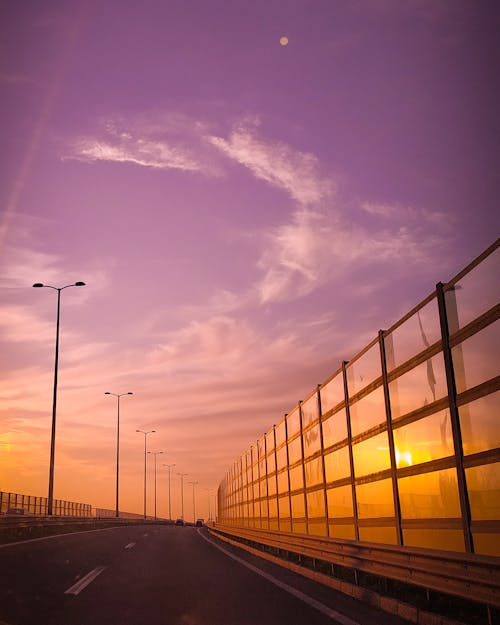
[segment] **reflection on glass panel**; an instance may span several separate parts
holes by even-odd
[[[390,468],[390,457],[387,431],[382,433],[354,445],[353,444],[354,467],[356,477],[366,475]]]
[[[360,434],[381,423],[386,422],[385,402],[384,398],[383,387],[379,387],[361,399],[350,405],[351,430],[353,436]]]
[[[274,472],[276,467],[275,462],[275,456],[273,451],[271,454],[267,456],[267,474],[269,475]]]
[[[457,389],[458,393],[462,392],[479,384],[493,378],[498,375],[498,355],[500,351],[500,322],[498,320],[451,349],[452,353]]]
[[[397,538],[396,529],[392,527],[359,527],[359,537],[361,541],[389,544],[397,544]]]
[[[278,447],[283,443],[285,442],[286,438],[285,420],[283,420],[276,426],[275,430],[276,440],[276,447]]]
[[[447,395],[447,387],[443,356],[441,352],[414,368],[389,383],[389,390],[391,405],[392,419],[396,418],[430,403]]]
[[[400,502],[402,518],[456,518],[461,516],[457,483],[457,478],[455,468],[423,474],[398,479]]]
[[[287,423],[288,439],[292,438],[296,433],[300,432],[300,415],[298,407],[295,407],[293,411],[287,416]]]
[[[466,474],[466,479],[471,511],[471,516],[472,520],[496,520],[500,519],[500,463],[493,463],[485,465],[472,467],[465,470]]]
[[[306,525],[305,521],[299,521],[293,520],[292,523],[292,530],[294,533],[301,534],[305,534],[306,532]]]
[[[291,490],[303,489],[303,469],[302,465],[300,465],[290,470],[290,478]]]
[[[308,518],[325,518],[325,509],[324,494],[322,490],[309,493],[307,493],[307,504]]]
[[[326,448],[347,438],[347,424],[345,407],[323,422],[323,432],[324,446]]]
[[[500,391],[496,392],[459,407],[460,421],[464,454],[470,454],[500,447],[500,429],[498,425],[498,416],[500,413]]]
[[[285,470],[279,473],[278,474],[278,491],[280,494],[284,493],[288,491],[288,473],[286,469]]]
[[[341,371],[331,380],[320,389],[321,404],[322,414],[324,414],[337,405],[345,400],[344,391],[343,375]]]
[[[333,538],[338,538],[348,540],[355,540],[355,531],[354,524],[339,525],[337,524],[330,524],[329,529],[329,536]]]
[[[322,519],[315,519],[309,520],[308,531],[309,535],[322,536],[327,536],[327,532],[326,519],[324,518]]]
[[[460,552],[465,551],[464,537],[462,530],[441,529],[437,528],[429,529],[418,528],[420,529],[403,529],[403,542],[405,546],[419,547],[435,549],[439,549]]]
[[[268,488],[268,495],[270,496],[276,494],[276,477],[273,475],[272,477],[268,478],[267,482]]]
[[[328,512],[329,518],[334,518],[353,517],[353,510],[352,489],[351,485],[347,485],[327,490],[327,496]]]
[[[280,519],[290,518],[290,507],[289,498],[288,496],[284,496],[279,498],[278,502],[279,506],[279,511]]]
[[[356,486],[356,492],[359,518],[394,517],[394,510],[392,481],[389,479],[373,482]]]
[[[453,310],[455,306],[453,302],[455,296],[459,322],[461,328],[497,304],[499,299],[498,277],[500,273],[500,248],[493,253],[459,281],[454,290],[446,292],[447,314],[450,322],[453,318]],[[451,332],[455,331],[454,325],[450,323]]]
[[[260,514],[261,518],[267,518],[268,516],[268,503],[267,499],[260,501]]]
[[[409,424],[403,427],[393,429],[395,448],[396,463],[398,468],[414,465],[452,455],[454,451],[450,419],[448,410],[444,410]]]
[[[349,477],[350,473],[349,450],[347,446],[335,451],[325,456],[325,463],[326,479],[328,483],[345,477]]]
[[[346,368],[348,385],[349,396],[352,396],[382,375],[380,351],[378,341],[370,348],[358,359],[349,363]]]
[[[441,339],[441,334],[438,307],[436,297],[427,304],[397,328],[390,334],[385,337],[385,346],[387,367],[389,372],[396,367],[402,364],[424,350],[429,346]]]
[[[321,445],[320,433],[319,424],[317,424],[303,434],[304,446],[304,456],[307,458],[311,456],[316,452],[320,451]]]
[[[287,466],[287,449],[285,444],[281,449],[277,450],[277,466],[278,470],[283,468]]]
[[[303,428],[319,419],[319,411],[317,395],[313,393],[306,401],[302,403],[301,407],[302,415],[302,424]]]
[[[305,517],[305,511],[304,494],[298,494],[291,497],[292,511],[292,518],[301,518]]]
[[[321,458],[317,458],[312,460],[305,463],[305,478],[307,487],[313,486],[319,484],[323,482],[322,465]]]
[[[300,436],[288,443],[289,461],[290,465],[293,464],[302,458],[302,451],[301,440]]]
[[[474,551],[479,554],[485,555],[496,556],[496,557],[500,556],[500,538],[498,534],[485,533],[481,533],[473,533]]]

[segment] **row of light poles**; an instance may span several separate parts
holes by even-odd
[[[55,450],[57,395],[59,348],[60,304],[62,290],[72,287],[78,287],[87,285],[82,280],[60,287],[35,282],[32,287],[39,288],[49,288],[57,291],[57,304],[56,333],[53,400],[50,459],[47,513],[50,517],[53,513],[53,498]],[[117,398],[117,434],[116,457],[116,486],[115,515],[119,518],[119,475],[120,453],[120,398],[127,395],[134,395],[130,392],[116,394],[106,390],[105,395],[110,395]],[[155,429],[147,431],[138,429],[135,431],[144,435],[144,519],[146,519],[146,491],[147,487],[146,474],[146,459],[148,453],[154,456],[155,475],[154,480],[154,517],[157,518],[156,498],[156,488],[157,468],[156,459],[163,451],[147,452],[147,435],[155,433]],[[171,521],[171,470],[176,464],[164,464],[168,469],[169,518]],[[181,515],[184,520],[184,478],[189,474],[185,473],[178,473],[181,479]],[[198,481],[190,481],[193,491],[193,515],[196,520],[195,505],[195,486]],[[210,489],[206,489],[209,493],[209,519],[210,517]]]

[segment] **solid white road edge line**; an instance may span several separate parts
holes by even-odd
[[[214,542],[198,530],[200,536],[209,543],[233,559],[257,574],[263,577],[280,588],[311,606],[332,619],[337,621],[341,625],[361,625],[357,622],[332,609],[311,597],[274,577],[249,563],[235,555],[223,547]]]
[[[128,544],[125,547],[125,549],[129,549],[133,548],[136,544],[135,542],[132,542]]]
[[[108,567],[104,566],[101,566],[94,569],[81,579],[72,586],[66,590],[64,594],[68,594],[77,595],[97,577],[103,571]]]

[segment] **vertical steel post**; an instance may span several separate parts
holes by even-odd
[[[349,363],[346,361],[342,361],[342,368],[344,388],[344,392],[346,416],[348,439],[349,459],[351,475],[351,484],[353,504],[353,512],[355,531],[355,539],[359,542],[359,521],[358,514],[357,497],[355,485],[355,472],[352,445],[352,434],[349,401],[349,396],[346,365]]]
[[[303,483],[304,505],[305,516],[306,534],[310,533],[309,532],[308,504],[307,501],[307,486],[306,479],[305,458],[304,448],[303,431],[303,425],[302,404],[302,400],[299,400],[298,404],[299,412],[299,424],[301,447],[301,458],[303,478]]]
[[[51,434],[50,462],[49,475],[48,504],[47,514],[52,516],[53,510],[53,499],[54,477],[55,449],[56,421],[57,388],[58,378],[59,339],[60,315],[60,308],[61,288],[57,288],[57,308],[56,331],[55,361],[54,374],[53,399],[52,421]]]
[[[320,441],[321,451],[321,457],[323,480],[324,502],[325,515],[326,529],[326,535],[329,536],[329,522],[328,505],[327,492],[326,469],[324,446],[323,424],[322,417],[322,408],[320,390],[321,386],[319,383],[317,386],[317,401],[319,420]]]

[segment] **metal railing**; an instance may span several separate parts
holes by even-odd
[[[33,515],[47,515],[47,498],[23,494],[0,491],[0,515],[17,512],[18,514]],[[92,516],[92,506],[89,504],[79,503],[55,499],[53,502],[53,515],[58,516],[85,517]]]

